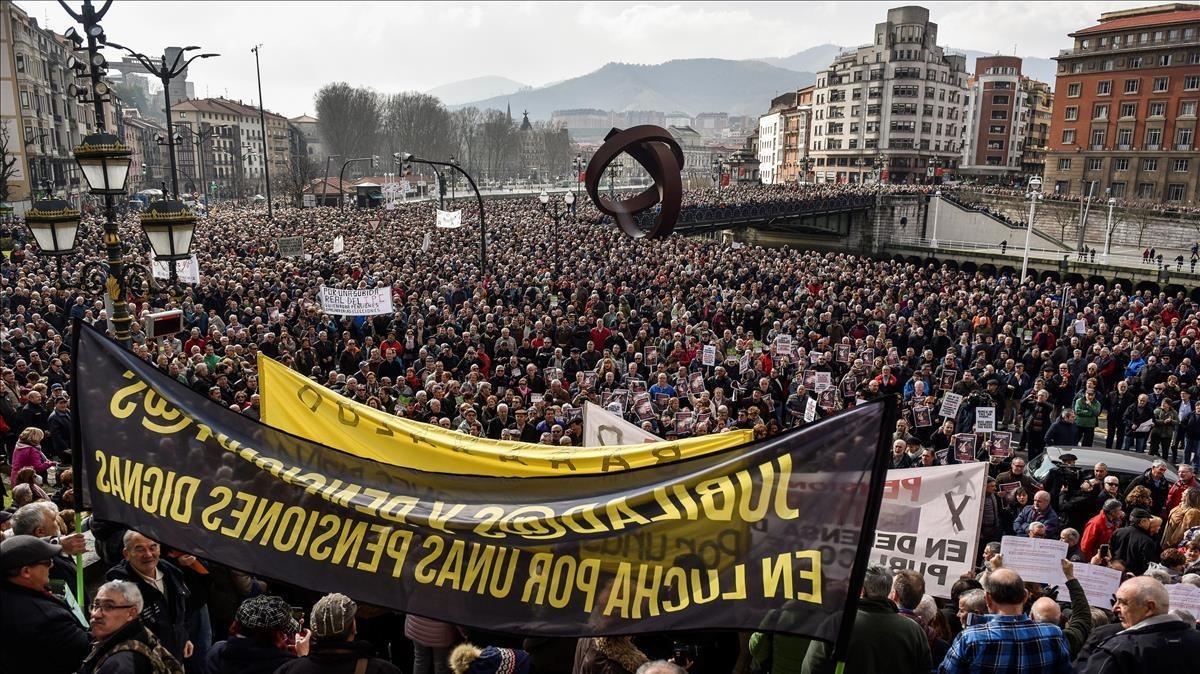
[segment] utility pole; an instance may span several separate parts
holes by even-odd
[[[259,51],[262,45],[258,44],[251,50],[255,55],[259,103],[260,123],[260,132],[263,143],[263,167],[266,186],[266,195],[269,219],[273,218],[273,211],[270,178],[268,140],[265,122],[265,110],[264,110],[259,61]]]

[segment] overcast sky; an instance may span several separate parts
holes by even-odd
[[[246,101],[257,100],[252,46],[262,42],[263,94],[269,108],[289,116],[313,112],[313,94],[325,83],[341,80],[387,92],[422,90],[481,75],[498,75],[536,86],[584,74],[609,62],[656,63],[682,58],[711,57],[735,59],[788,55],[825,42],[849,46],[870,42],[873,24],[884,19],[887,8],[901,2],[438,2],[165,2],[117,0],[102,23],[110,39],[147,54],[159,53],[165,45],[198,45],[223,56],[194,64],[189,74],[199,96],[225,96]],[[1027,56],[1051,57],[1070,45],[1066,33],[1093,23],[1102,11],[1150,4],[1146,2],[927,2],[943,46]],[[56,2],[17,0],[19,5],[60,33],[71,20]]]

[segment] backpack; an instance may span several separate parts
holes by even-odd
[[[154,674],[185,674],[184,668],[180,663],[159,641],[147,628],[144,636],[149,640],[148,644],[136,638],[128,639],[116,645],[104,657],[97,661],[92,671],[98,670],[108,658],[117,653],[127,651],[131,651],[142,655],[149,661]]]

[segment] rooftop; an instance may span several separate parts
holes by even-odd
[[[1102,14],[1099,24],[1068,34],[1073,37],[1124,30],[1172,25],[1187,23],[1200,23],[1200,5],[1176,3]]]

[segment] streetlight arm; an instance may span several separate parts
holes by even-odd
[[[403,161],[437,166],[448,167],[462,174],[467,181],[477,197],[480,219],[480,233],[481,249],[480,272],[482,277],[486,277],[487,273],[485,209],[481,194],[473,178],[462,168],[456,164],[419,158],[407,153],[400,153]]]
[[[194,60],[215,57],[221,55],[216,53],[206,53],[194,56],[188,59],[182,66],[177,69],[173,69],[170,75],[172,79],[182,73]],[[181,51],[179,55],[183,55]]]

